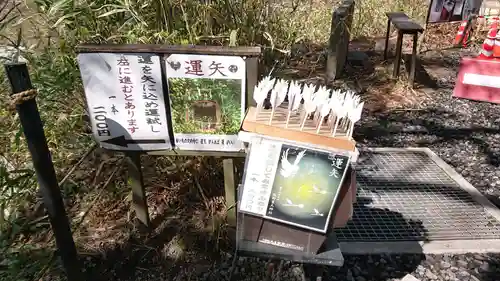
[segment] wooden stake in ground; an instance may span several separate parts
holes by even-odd
[[[73,239],[69,221],[65,210],[59,186],[44,132],[43,126],[35,99],[36,93],[32,86],[27,67],[25,63],[19,63],[15,64],[5,64],[5,70],[13,91],[12,100],[17,110],[22,128],[24,133],[33,162],[34,167],[44,203],[55,238],[56,243],[63,267],[69,280],[79,281],[83,279],[81,275],[80,265],[78,261],[76,247]]]

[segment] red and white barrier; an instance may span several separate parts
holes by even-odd
[[[462,42],[465,47],[465,44],[468,38],[467,33],[465,30],[465,29],[467,26],[468,21],[467,20],[463,20],[457,32],[457,33],[453,42],[454,45],[458,45]]]
[[[500,60],[490,59],[492,60],[487,60],[479,58],[467,58],[462,58],[462,59],[460,68],[453,93],[453,97],[471,99],[471,100],[484,101],[500,104]]]

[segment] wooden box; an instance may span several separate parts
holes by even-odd
[[[263,218],[255,215],[245,214],[241,216],[243,228],[243,239],[272,245],[300,251],[312,254],[318,253],[326,238],[334,228],[343,227],[349,220],[352,216],[352,204],[355,202],[356,190],[355,170],[349,167],[346,176],[339,193],[330,222],[331,228],[326,233],[322,233]]]

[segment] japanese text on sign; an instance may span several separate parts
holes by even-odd
[[[167,72],[169,78],[203,78],[226,79],[245,79],[246,76],[245,63],[243,59],[239,57],[203,55],[186,55],[174,54],[167,58]]]
[[[247,173],[244,186],[240,209],[252,213],[260,215],[265,215],[268,203],[270,199],[276,171],[278,164],[281,147],[280,143],[269,142],[263,139],[261,144],[258,143],[252,144],[252,150],[255,153],[251,153],[247,167]],[[267,156],[264,166],[261,160],[263,157],[262,152]]]
[[[102,53],[84,53],[78,55],[78,59],[93,128],[94,136],[105,149],[146,150],[167,149],[171,148],[167,126],[167,118],[161,76],[160,56],[149,54],[124,54]]]

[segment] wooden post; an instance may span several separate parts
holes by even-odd
[[[417,56],[417,52],[418,36],[418,32],[417,32],[413,34],[413,44],[411,61],[411,65],[409,77],[409,84],[413,89],[415,78],[416,73]]]
[[[131,186],[132,192],[132,207],[139,221],[143,223],[146,227],[150,227],[150,219],[148,210],[147,199],[145,191],[143,176],[141,166],[140,152],[132,151],[126,153],[127,158],[128,172],[128,179]]]
[[[247,90],[246,95],[246,108],[250,107],[251,106],[256,106],[256,104],[253,98],[253,93],[255,85],[258,83],[259,67],[259,58],[257,57],[247,57],[246,60],[246,86]]]
[[[68,218],[66,214],[55,171],[44,132],[42,123],[35,98],[34,90],[32,86],[27,67],[25,63],[5,64],[6,73],[12,88],[14,101],[24,133],[32,159],[43,200],[55,238],[58,250],[64,269],[69,280],[76,281],[82,280],[80,268],[77,257],[77,253]],[[22,93],[27,95],[31,89],[32,96],[21,99]]]
[[[388,17],[387,26],[386,36],[385,39],[384,56],[384,60],[387,60],[388,56],[389,40],[390,33],[391,27],[391,19],[392,18]]]
[[[329,40],[327,64],[326,67],[328,80],[332,81],[341,76],[347,59],[350,36],[350,31],[352,22],[354,7],[354,0],[345,0],[340,7],[335,10],[332,15],[331,31]]]
[[[236,199],[235,192],[235,187],[236,181],[235,183],[234,168],[234,163],[233,159],[229,158],[223,160],[224,181],[225,191],[225,195],[227,210],[227,221],[230,226],[236,226],[236,208],[235,197]]]
[[[401,59],[402,51],[402,47],[403,31],[399,30],[398,29],[398,34],[396,46],[396,56],[394,64],[393,75],[394,78],[397,78],[399,76]]]

